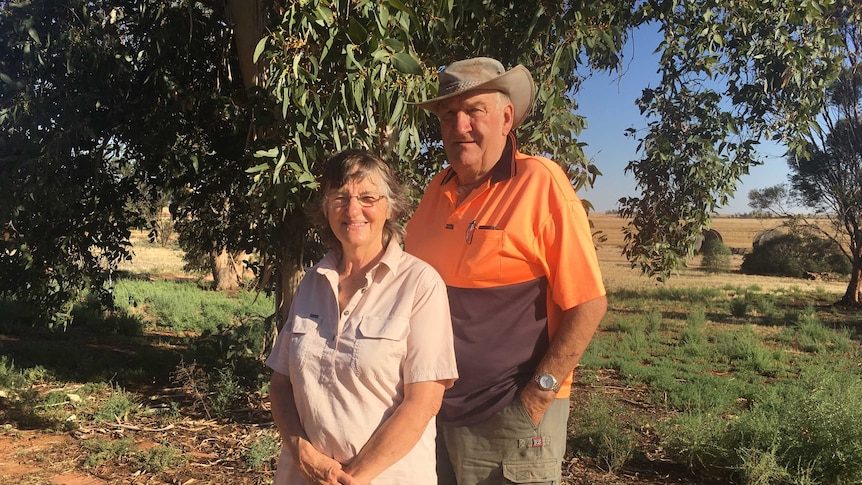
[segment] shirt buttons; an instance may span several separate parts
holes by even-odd
[[[344,315],[346,316],[350,314],[350,310],[346,310],[343,312],[343,316]]]

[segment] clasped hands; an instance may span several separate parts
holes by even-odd
[[[299,451],[299,456],[295,458],[296,464],[301,474],[305,477],[307,482],[311,485],[365,485],[353,477],[343,469],[342,464],[336,460],[318,451],[309,442],[304,442]]]

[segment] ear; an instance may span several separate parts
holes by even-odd
[[[514,122],[514,107],[512,103],[508,103],[503,109],[503,135],[507,136],[512,129]]]

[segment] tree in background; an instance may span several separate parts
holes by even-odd
[[[261,60],[266,69],[262,76],[264,89],[275,97],[277,109],[255,145],[261,163],[249,170],[255,180],[254,198],[261,201],[262,227],[269,228],[273,269],[280,283],[281,309],[289,302],[298,271],[320,252],[309,246],[309,228],[301,210],[315,189],[314,178],[324,160],[336,151],[350,147],[371,149],[397,167],[417,195],[445,159],[439,141],[438,124],[424,112],[405,103],[432,98],[438,68],[456,59],[480,55],[496,57],[509,67],[519,63],[529,66],[538,84],[537,104],[518,138],[532,150],[550,155],[567,169],[577,188],[591,182],[599,172],[584,156],[576,137],[586,124],[577,114],[574,93],[580,80],[579,68],[611,69],[619,65],[619,52],[632,21],[630,4],[615,2],[567,4],[559,2],[512,3],[507,1],[405,2],[391,0],[379,2],[364,1],[294,2],[276,9],[273,26],[257,47],[255,60]]]
[[[110,270],[129,257],[129,231],[143,222],[134,202],[149,198],[137,167],[148,155],[125,143],[125,134],[132,129],[139,105],[148,102],[148,94],[139,83],[134,46],[127,44],[129,26],[122,17],[123,3],[114,1],[114,7],[88,2],[55,3],[51,2],[5,2],[0,20],[0,222],[0,295],[13,298],[30,308],[38,319],[60,325],[69,321],[72,302],[86,288],[105,302],[110,302],[109,286]]]
[[[264,282],[276,281],[282,308],[300,271],[319,251],[302,209],[311,196],[320,162],[337,149],[363,146],[380,153],[398,168],[417,193],[443,161],[436,121],[405,103],[433,97],[437,68],[459,58],[480,55],[498,57],[507,67],[521,62],[532,70],[538,89],[536,107],[517,135],[527,150],[550,155],[567,170],[576,189],[592,183],[600,171],[585,158],[576,137],[587,124],[576,112],[579,81],[593,70],[620,70],[626,34],[633,27],[658,21],[663,31],[660,86],[645,91],[639,103],[651,122],[641,141],[642,159],[629,163],[644,195],[622,201],[622,215],[631,217],[625,255],[647,273],[664,277],[685,261],[715,206],[726,201],[739,177],[755,162],[753,147],[759,137],[776,133],[795,147],[821,105],[824,86],[837,76],[838,18],[858,23],[860,7],[848,2],[794,1],[752,6],[747,2],[584,2],[475,0],[441,1],[301,0],[284,4],[252,2],[74,1],[64,3],[11,1],[0,3],[0,128],[2,148],[0,218],[4,228],[0,260],[4,281],[0,293],[23,299],[54,295],[39,308],[51,315],[85,287],[107,295],[105,280],[119,261],[128,256],[128,233],[141,219],[133,204],[170,191],[187,250],[217,256],[232,252],[258,251],[262,257]],[[726,80],[722,93],[710,88]]]
[[[629,163],[626,170],[636,177],[641,196],[621,199],[621,215],[632,219],[625,230],[625,255],[633,265],[663,280],[693,255],[696,238],[709,225],[711,214],[733,194],[739,180],[752,166],[760,163],[755,150],[760,139],[782,140],[792,153],[804,154],[808,135],[823,107],[827,88],[838,76],[847,58],[845,33],[847,26],[862,23],[862,3],[848,0],[809,1],[795,0],[759,2],[737,1],[644,2],[642,17],[657,22],[665,38],[659,47],[661,80],[656,87],[644,90],[638,104],[649,121],[645,134],[630,132],[639,142],[640,158]]]
[[[243,196],[250,186],[245,173],[245,147],[252,111],[240,74],[223,3],[151,1],[4,2],[0,25],[0,113],[3,192],[0,197],[4,235],[0,252],[4,296],[16,298],[38,313],[36,319],[50,318],[59,325],[68,321],[70,303],[84,289],[110,303],[110,274],[120,261],[130,258],[129,237],[131,229],[146,227],[157,201],[170,194],[182,245],[191,257],[208,261],[217,287],[236,287],[239,268],[221,263],[253,246],[254,213]]]
[[[788,155],[788,162],[791,172],[789,189],[781,185],[749,193],[750,205],[754,208],[780,214],[832,240],[841,248],[851,264],[850,281],[840,304],[856,305],[862,304],[862,115],[860,109],[862,96],[862,24],[851,17],[841,24],[843,60],[839,77],[825,90],[824,108],[819,119],[819,130],[813,132],[807,141],[805,152]],[[781,208],[785,200],[795,200],[800,206],[812,209],[815,218],[807,219]]]

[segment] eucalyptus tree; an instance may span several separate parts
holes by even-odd
[[[636,179],[641,196],[620,199],[622,216],[632,218],[625,230],[625,256],[645,273],[665,279],[692,255],[697,236],[709,225],[712,213],[732,196],[739,180],[752,166],[760,163],[755,147],[762,138],[784,142],[792,153],[804,154],[809,134],[823,108],[826,88],[838,77],[845,59],[843,27],[862,23],[862,5],[852,0],[801,0],[747,1],[683,0],[667,2],[646,2],[640,6],[643,18],[656,22],[664,38],[659,48],[661,81],[655,88],[645,89],[637,102],[649,122],[645,133],[630,132],[639,142],[640,157],[626,166]]]
[[[811,136],[805,154],[788,156],[790,188],[782,184],[749,193],[750,205],[788,218],[791,222],[834,241],[841,248],[850,263],[851,277],[840,304],[859,306],[862,301],[862,114],[859,107],[862,102],[862,68],[858,48],[862,46],[862,28],[857,24],[847,26],[847,45],[856,49],[847,56],[848,64],[837,81],[828,91],[828,105],[820,118],[823,130]],[[811,217],[790,213],[782,208],[782,203],[787,200],[795,201],[799,207],[810,209],[815,217]]]
[[[277,123],[268,127],[257,141],[259,164],[249,170],[255,181],[254,198],[261,200],[265,224],[271,231],[273,267],[281,282],[283,301],[288,301],[296,274],[315,253],[302,209],[310,197],[321,162],[334,152],[349,147],[363,147],[378,153],[398,168],[417,194],[443,162],[437,124],[426,113],[407,104],[434,96],[437,69],[456,59],[481,55],[495,57],[510,67],[520,62],[529,67],[538,83],[537,104],[528,120],[520,129],[520,138],[529,150],[548,154],[566,168],[577,187],[590,183],[600,171],[585,158],[576,137],[586,123],[577,113],[574,94],[585,70],[617,68],[626,32],[633,22],[633,2],[515,2],[495,0],[434,1],[306,0],[277,7],[276,20],[255,51],[255,60],[266,66],[261,84],[278,102]]]

